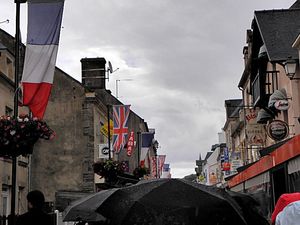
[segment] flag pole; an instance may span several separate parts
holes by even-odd
[[[20,4],[26,2],[26,0],[15,0],[16,6],[16,22],[15,43],[15,77],[14,75],[15,80],[15,84],[14,103],[14,118],[16,119],[18,116],[18,106],[19,90],[18,92],[19,84],[19,71],[20,55],[19,56],[20,47]],[[16,197],[17,169],[17,157],[13,155],[12,160],[12,182],[11,203],[11,225],[15,225],[16,220],[15,215]]]
[[[109,153],[108,157],[109,155],[109,160],[111,160],[111,142],[110,135],[111,137],[110,130],[110,107],[111,106],[107,105],[107,117],[108,123],[107,121],[108,125],[108,145]]]

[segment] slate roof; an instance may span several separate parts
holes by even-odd
[[[225,100],[225,102],[226,114],[227,118],[238,118],[239,116],[239,110],[243,103],[243,100],[241,99],[232,99],[230,100]]]
[[[7,49],[6,45],[5,47],[0,41],[0,50],[2,50]]]
[[[300,0],[298,0],[289,8],[291,9],[300,8]]]
[[[207,160],[213,152],[207,152],[206,156],[205,157],[204,161],[208,161]]]
[[[285,61],[288,57],[292,57],[294,59],[298,59],[298,53],[297,49],[292,48],[292,45],[295,40],[300,32],[300,11],[299,7],[294,9],[272,10],[254,11],[254,19],[257,24],[260,34],[265,45],[267,50],[268,57],[270,62],[276,62]]]

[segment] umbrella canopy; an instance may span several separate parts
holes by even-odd
[[[244,215],[244,218],[249,225],[269,225],[269,223],[267,219],[263,214],[261,208],[262,207],[265,207],[265,205],[263,206],[254,198],[254,196],[249,194],[236,192],[231,191],[227,191],[228,194],[234,198],[234,199],[239,205]]]
[[[108,197],[118,189],[108,189],[110,190],[105,190],[95,193],[91,194],[73,202],[64,210],[63,215],[63,221],[76,221],[95,222],[104,221],[107,219],[95,211],[101,203]]]
[[[144,224],[187,224],[224,225],[242,225],[247,224],[243,216],[241,208],[229,194],[225,190],[195,183],[180,179],[158,179],[154,180],[142,181],[132,186],[121,188],[115,191],[108,197],[99,204],[98,212],[110,220],[110,224],[120,224],[124,225],[131,224],[135,224],[139,225]]]

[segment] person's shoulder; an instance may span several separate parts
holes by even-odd
[[[17,220],[26,218],[30,217],[30,213],[29,212],[25,212],[27,213],[22,214],[18,216],[17,215]]]
[[[16,225],[24,225],[28,224],[29,220],[30,222],[30,217],[31,217],[29,213],[28,212],[23,214],[22,214],[17,217],[16,220]]]

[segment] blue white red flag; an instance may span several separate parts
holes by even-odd
[[[114,105],[113,108],[113,148],[114,152],[118,154],[124,147],[126,143],[127,139],[128,131],[128,119],[130,112],[130,105]]]
[[[24,66],[21,83],[22,83],[23,100],[23,104],[29,107],[35,117],[43,118],[46,108],[52,87],[54,74],[59,41],[62,17],[63,13],[64,0],[28,0],[28,18],[27,37],[27,41]]]
[[[154,139],[154,133],[150,132],[145,132],[141,133],[141,147],[140,160],[142,163],[145,159],[149,149],[151,147],[153,139]]]
[[[170,164],[164,164],[163,167],[163,172],[169,172],[170,168]]]

